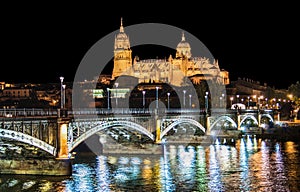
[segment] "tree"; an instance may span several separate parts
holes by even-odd
[[[292,95],[292,98],[291,98],[296,106],[297,107],[299,108],[300,104],[300,83],[298,80],[296,83],[289,86],[288,89],[288,93]]]
[[[199,101],[200,107],[203,108],[205,107],[205,98],[206,92],[209,92],[208,85],[206,81],[204,80],[205,81],[200,81],[200,84],[194,84],[194,87],[196,91]]]

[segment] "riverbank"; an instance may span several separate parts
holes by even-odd
[[[300,139],[300,125],[298,124],[288,124],[288,126],[278,127],[271,128],[264,130],[263,128],[262,132],[261,137],[264,138],[282,140],[288,140],[299,141]]]
[[[41,175],[62,176],[68,176],[72,174],[72,164],[71,160],[68,159],[64,160],[56,159],[52,158],[54,159],[45,159],[41,160],[37,159],[0,159],[0,174],[11,174],[16,175],[14,174],[31,175]]]

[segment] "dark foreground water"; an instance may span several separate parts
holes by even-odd
[[[105,155],[99,156],[91,155],[77,156],[73,168],[73,173],[71,177],[54,177],[3,175],[0,176],[0,191],[7,191],[11,192],[20,191],[66,191],[70,192],[83,191],[175,191],[253,191],[300,191],[300,147],[299,142],[287,141],[264,140],[255,138],[246,137],[237,141],[235,145],[211,145],[207,146],[177,145],[162,145],[165,151],[164,155]]]

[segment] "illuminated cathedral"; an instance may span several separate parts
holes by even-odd
[[[177,86],[182,86],[186,76],[195,84],[199,84],[203,80],[212,80],[220,84],[229,84],[229,73],[224,70],[220,70],[217,60],[210,61],[208,58],[202,57],[192,57],[191,48],[190,44],[186,40],[184,32],[182,32],[181,40],[176,47],[176,55],[174,59],[171,54],[168,59],[153,59],[139,60],[138,57],[132,58],[132,51],[130,47],[130,40],[124,30],[122,18],[119,33],[115,35],[114,52],[114,66],[112,74],[112,80],[122,75],[132,76],[138,79],[138,83],[149,83],[153,82],[158,83],[166,83]]]

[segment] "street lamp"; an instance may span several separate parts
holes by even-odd
[[[260,109],[260,102],[264,97],[265,96],[261,96],[259,97],[258,98],[258,109]]]
[[[183,105],[185,109],[185,98],[186,90],[183,90]]]
[[[248,110],[250,107],[250,96],[246,97],[248,98]]]
[[[233,103],[233,97],[230,97],[231,104],[230,107],[230,109]]]
[[[158,91],[159,87],[157,85],[156,87],[156,108],[158,108]]]
[[[206,96],[205,94],[205,103],[206,115],[208,112],[208,92],[205,92]]]
[[[190,109],[192,106],[191,99],[192,95],[190,93],[189,96],[189,105]]]
[[[168,111],[170,108],[170,103],[169,96],[170,98],[170,93],[168,91],[167,95],[167,99],[168,107]]]
[[[206,115],[208,112],[208,97],[209,96],[205,95],[205,107]]]
[[[236,95],[237,99],[237,103],[239,103],[239,95]]]
[[[65,100],[66,94],[65,93],[66,85],[64,84],[62,85],[63,91],[63,106],[62,104],[63,108],[65,108]]]
[[[145,108],[145,95],[146,91],[143,90],[142,92],[143,96],[143,108]]]
[[[219,103],[220,101],[219,105],[221,106],[219,106],[221,109],[222,105],[222,101],[223,97],[221,95],[219,99],[220,99]]]
[[[117,82],[115,83],[116,89],[116,109],[118,106],[118,95],[117,91],[119,83]]]
[[[111,108],[110,107],[109,104],[110,102],[110,101],[109,97],[110,99],[109,88],[107,88],[107,109]]]
[[[61,86],[61,90],[60,88],[61,92],[61,110],[63,107],[63,83],[64,77],[61,76],[60,78]]]
[[[252,97],[254,102],[258,103],[257,102],[257,95],[253,95]]]

